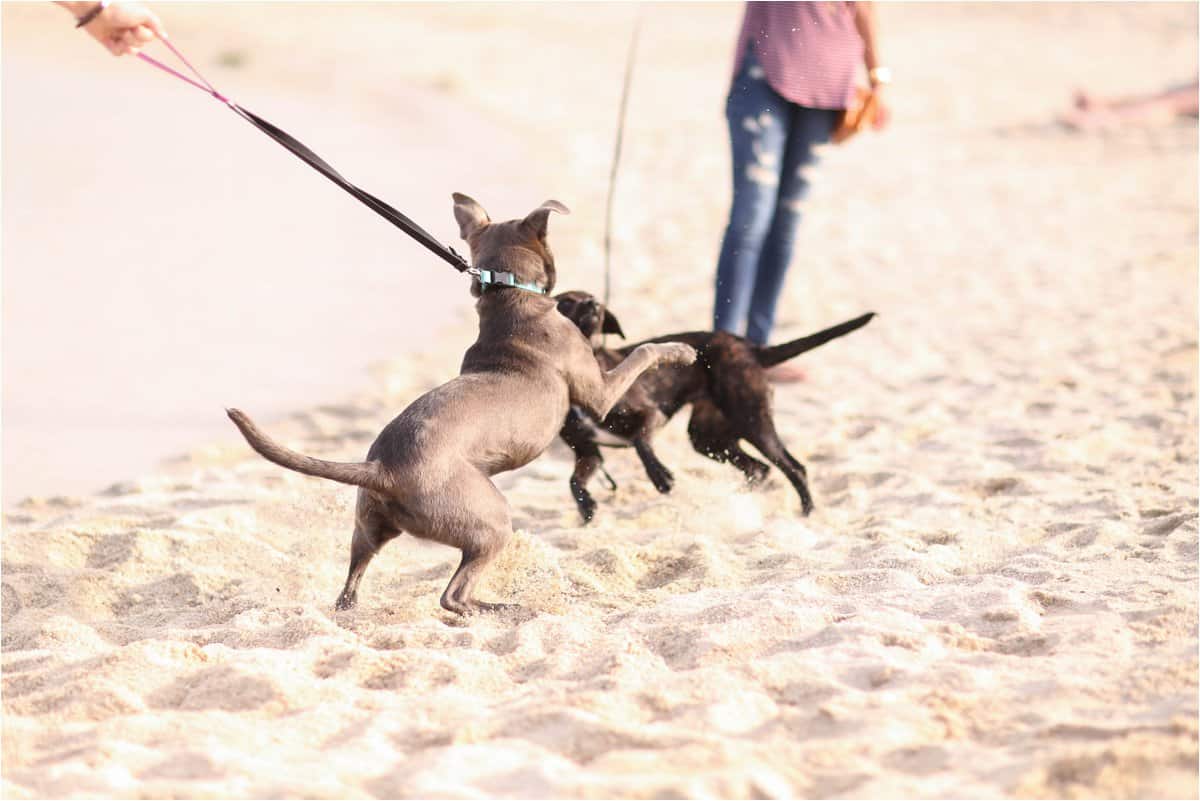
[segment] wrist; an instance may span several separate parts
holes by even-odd
[[[76,18],[76,28],[85,28],[101,15],[109,5],[109,0],[91,0],[85,2],[71,3],[70,11]]]
[[[889,85],[892,81],[892,72],[890,68],[885,66],[876,66],[868,70],[868,79],[873,89],[879,89],[884,86]]]

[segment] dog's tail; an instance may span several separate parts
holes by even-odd
[[[876,314],[871,312],[807,336],[782,344],[766,347],[761,347],[756,350],[756,359],[761,366],[770,367],[786,361],[800,354],[818,347],[832,340],[850,333],[866,325]]]
[[[308,475],[329,479],[343,483],[382,491],[387,488],[377,462],[348,463],[328,461],[306,456],[282,446],[271,439],[263,432],[241,410],[229,408],[227,414],[241,432],[252,448],[267,460],[284,467]]]

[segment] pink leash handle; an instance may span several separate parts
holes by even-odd
[[[198,78],[200,82],[192,79],[175,69],[144,53],[138,53],[138,57],[144,61],[210,94],[217,99],[226,104],[231,104],[230,100],[221,94],[186,58],[168,39],[160,39],[165,46]]]

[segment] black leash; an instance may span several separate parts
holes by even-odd
[[[210,94],[225,104],[232,110],[313,168],[397,227],[458,271],[478,276],[478,271],[451,247],[444,245],[407,216],[390,205],[348,181],[309,148],[286,132],[219,93],[204,77],[175,47],[168,39],[161,40],[198,79],[200,83],[143,53],[138,54],[141,59]]]
[[[241,116],[316,170],[407,234],[428,250],[438,256],[460,272],[468,272],[472,269],[466,260],[451,247],[444,245],[407,216],[387,203],[351,183],[302,143],[281,129],[235,103],[230,102],[230,107]]]

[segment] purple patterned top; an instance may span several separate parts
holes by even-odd
[[[785,99],[802,106],[825,109],[845,109],[853,95],[855,73],[864,56],[864,44],[855,24],[853,2],[748,2],[735,54],[734,75],[740,70],[747,48],[752,46],[770,86]]]

